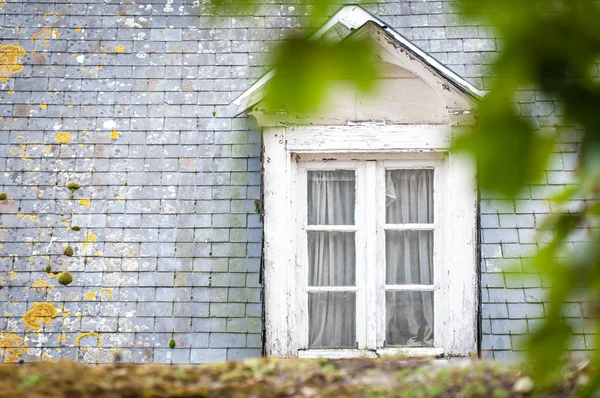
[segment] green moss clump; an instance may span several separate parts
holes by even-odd
[[[0,194],[0,201],[3,201],[7,199],[8,197],[8,195],[6,193],[2,192]]]
[[[69,256],[73,256],[74,252],[73,248],[70,246],[66,246],[64,250],[64,255]]]
[[[73,280],[73,278],[71,274],[67,271],[63,271],[65,272],[61,272],[58,276],[58,282],[63,285],[66,286],[70,284]]]
[[[81,227],[79,226],[73,226],[72,225],[71,230],[76,231],[80,231]]]
[[[74,191],[80,189],[80,185],[78,183],[74,182],[70,182],[67,184],[67,188],[72,191]]]
[[[51,264],[47,264],[45,269],[46,273],[50,274],[49,273],[51,272],[52,268]]]
[[[176,347],[176,343],[174,339],[171,339],[169,342],[169,348],[174,349]]]

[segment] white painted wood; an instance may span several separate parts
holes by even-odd
[[[266,348],[267,355],[280,356],[294,356],[296,349],[294,339],[288,333],[289,329],[293,324],[289,314],[295,304],[289,284],[290,276],[294,269],[293,260],[295,256],[294,250],[288,250],[295,246],[292,238],[294,221],[290,213],[293,209],[289,207],[287,185],[289,181],[290,168],[284,145],[283,129],[271,129],[264,133],[265,158],[264,163],[264,187],[263,198],[266,211],[264,217],[264,244],[263,261],[264,273]],[[287,222],[280,222],[283,218]]]
[[[446,212],[447,223],[452,226],[447,230],[448,252],[452,254],[447,259],[448,263],[445,278],[445,283],[447,290],[448,305],[444,306],[448,329],[444,346],[448,356],[467,356],[477,352],[477,264],[476,245],[477,193],[476,188],[475,165],[472,160],[452,153],[449,157],[446,192],[448,193],[448,208]]]
[[[476,191],[474,165],[447,152],[450,140],[449,130],[442,126],[392,126],[362,125],[338,127],[266,128],[264,142],[265,250],[264,254],[266,350],[268,355],[288,356],[305,355],[319,355],[320,350],[298,351],[308,346],[307,284],[307,257],[306,234],[311,227],[306,227],[306,169],[357,169],[357,203],[356,226],[341,226],[354,229],[357,239],[357,305],[357,328],[358,346],[373,350],[382,349],[385,336],[385,290],[434,290],[434,324],[435,348],[449,357],[476,354],[477,299],[476,288]],[[434,229],[434,286],[385,286],[385,251],[384,232],[386,227]],[[435,207],[434,224],[385,225],[385,168],[434,168],[434,199]],[[373,152],[369,139],[387,133],[391,144],[383,145],[384,149]],[[412,132],[415,139],[411,148],[398,148],[406,137],[399,141],[394,137]],[[329,140],[322,150],[317,150],[323,141],[315,140],[316,136]],[[359,140],[359,130],[369,128],[371,132]],[[347,287],[318,287],[324,291],[333,291]],[[344,350],[333,350],[339,355],[355,355]],[[333,149],[345,146],[352,149],[344,153]],[[348,136],[355,134],[353,144],[348,144]],[[431,151],[413,148],[432,148],[438,146],[442,147]],[[419,137],[417,131],[426,132]]]
[[[300,153],[338,153],[368,152],[372,153],[383,152],[400,152],[433,151],[447,150],[451,145],[452,129],[446,126],[420,125],[416,126],[364,125],[354,126],[307,126],[289,128],[286,135],[288,151]]]
[[[397,356],[420,357],[443,357],[445,354],[444,349],[440,347],[389,347],[385,348],[381,348],[376,350],[377,355],[382,357],[389,356]]]
[[[362,207],[364,216],[364,229],[366,242],[365,247],[366,251],[364,260],[365,276],[365,294],[366,298],[365,315],[366,328],[365,345],[368,348],[373,348],[377,346],[377,316],[381,312],[380,308],[377,304],[378,300],[377,293],[378,282],[377,251],[377,200],[373,198],[372,193],[377,192],[377,175],[378,169],[376,161],[366,161],[365,177],[366,181],[364,192],[364,198]]]
[[[298,352],[298,358],[327,358],[332,359],[355,358],[376,358],[377,354],[371,350],[349,349],[312,349],[308,350],[302,350]]]
[[[355,221],[358,227],[355,244],[356,248],[356,285],[358,290],[356,297],[356,311],[357,343],[358,349],[363,349],[368,348],[367,339],[367,326],[368,322],[367,315],[367,287],[368,271],[367,267],[368,259],[367,243],[369,239],[367,228],[367,209],[368,193],[367,189],[369,178],[367,167],[364,162],[357,165],[356,201],[355,208]]]

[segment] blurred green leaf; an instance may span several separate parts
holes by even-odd
[[[346,79],[355,84],[361,91],[366,92],[373,87],[375,78],[377,74],[377,66],[371,41],[367,39],[351,38],[335,44],[331,44],[321,41],[310,41],[303,39],[291,39],[284,42],[278,49],[274,56],[272,63],[275,69],[275,76],[270,80],[266,97],[267,107],[272,110],[285,110],[301,114],[306,114],[316,111],[325,101],[327,97],[327,89],[333,81]]]
[[[501,95],[491,92],[481,100],[478,109],[479,116],[475,125],[471,132],[456,139],[454,148],[460,151],[468,151],[477,155],[479,182],[482,189],[498,192],[510,197],[518,193],[525,184],[537,181],[541,176],[554,146],[554,137],[548,137],[538,133],[522,118],[518,115],[514,106]]]
[[[31,374],[24,378],[19,385],[22,387],[27,388],[35,386],[38,382],[40,382],[42,378],[41,375],[37,374]]]

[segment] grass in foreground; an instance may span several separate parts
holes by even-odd
[[[358,397],[380,398],[387,397],[477,397],[496,398],[530,396],[557,397],[574,397],[578,386],[588,380],[587,367],[567,369],[545,389],[536,388],[519,368],[500,363],[475,361],[467,364],[440,365],[423,359],[398,359],[308,360],[261,358],[238,362],[220,363],[194,367],[182,366],[118,364],[102,366],[90,366],[66,361],[0,366],[0,397],[50,398],[55,397],[133,398],[244,397],[329,397],[333,398]]]

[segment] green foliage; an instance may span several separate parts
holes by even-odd
[[[475,362],[471,364],[436,366],[426,360],[388,358],[384,359],[359,359],[335,361],[325,361],[267,358],[256,358],[241,362],[215,363],[202,366],[167,366],[155,364],[145,364],[88,366],[71,361],[36,361],[23,366],[0,366],[0,377],[3,387],[0,391],[0,398],[31,397],[76,397],[80,398],[103,397],[125,398],[132,397],[190,398],[195,397],[306,397],[341,398],[386,397],[409,398],[491,397],[524,396],[513,391],[515,383],[522,377],[523,369],[512,369],[504,364]],[[546,389],[533,387],[532,396],[574,397],[577,389],[576,378],[582,374],[567,366],[562,377]]]
[[[47,264],[45,269],[46,273],[50,273],[52,269],[52,268],[51,264]]]
[[[80,226],[73,226],[72,225],[71,230],[76,231],[80,231],[81,227],[80,229]]]
[[[27,388],[32,387],[39,383],[42,379],[42,377],[38,374],[31,374],[23,379],[20,383],[20,387],[22,387]]]
[[[169,348],[174,349],[176,347],[176,343],[174,339],[171,339],[169,342]]]
[[[291,38],[282,43],[274,53],[272,63],[276,69],[275,76],[269,81],[265,101],[268,108],[275,111],[286,110],[301,115],[313,112],[323,104],[327,97],[327,91],[332,81],[347,79],[355,84],[359,90],[366,92],[372,88],[377,71],[371,43],[366,39],[353,38],[334,44],[319,40],[312,41],[301,38]]]
[[[565,304],[577,292],[577,299],[598,307],[598,300],[593,291],[600,286],[600,233],[595,229],[590,229],[589,240],[575,250],[569,246],[569,238],[576,229],[599,225],[600,167],[600,82],[597,78],[597,63],[600,56],[600,8],[597,2],[585,0],[559,0],[548,2],[492,0],[460,0],[462,11],[483,21],[489,21],[499,37],[504,37],[503,49],[491,68],[495,77],[490,86],[490,92],[481,102],[477,111],[480,117],[471,134],[457,140],[456,145],[459,150],[466,149],[477,155],[480,167],[480,183],[483,188],[511,197],[528,183],[536,181],[542,173],[552,145],[552,134],[539,133],[528,119],[516,112],[513,104],[519,90],[524,88],[537,90],[538,94],[555,101],[561,106],[564,117],[554,116],[550,121],[559,125],[576,126],[583,134],[576,184],[554,197],[556,211],[542,225],[542,232],[551,237],[550,242],[543,245],[530,265],[530,270],[545,273],[551,288],[546,319],[527,343],[529,358],[538,381],[550,380],[558,369],[573,334],[561,318]],[[569,203],[586,199],[586,205],[575,208]],[[600,362],[597,350],[595,362]],[[596,379],[592,384],[600,385]]]
[[[74,255],[74,249],[70,246],[66,246],[63,251],[63,254],[70,257]]]
[[[72,283],[73,279],[72,275],[67,271],[64,271],[59,274],[57,279],[59,283],[65,286],[70,285],[68,284]]]
[[[2,192],[0,192],[0,201],[3,201],[7,199],[8,197],[8,195],[6,193]]]

